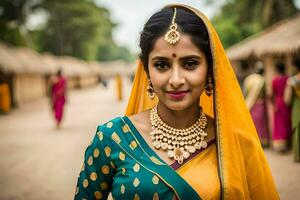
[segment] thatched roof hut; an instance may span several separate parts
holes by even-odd
[[[27,48],[14,47],[4,43],[0,41],[0,70],[5,73],[16,74],[34,74],[47,75],[56,73],[58,69],[62,69],[64,75],[68,77],[77,77],[90,76],[92,75],[97,76],[101,76],[110,77],[119,74],[128,75],[133,73],[135,69],[133,64],[121,60],[105,62],[101,62],[93,61],[87,62],[74,57],[66,56],[55,56],[49,53],[40,54],[31,49]]]
[[[5,44],[0,42],[0,70],[1,70],[6,73],[10,73],[14,72],[16,73],[21,71],[21,67],[22,63],[17,59],[15,59],[15,57],[11,49]]]
[[[91,69],[90,70],[86,62],[83,61],[72,57],[66,56],[54,56],[50,54],[44,54],[43,57],[48,64],[52,65],[55,69],[56,72],[59,68],[60,68],[66,76],[70,77],[71,76],[82,76],[93,73]]]
[[[231,47],[226,51],[228,56],[231,61],[241,60],[245,60],[251,56],[254,56],[259,58],[267,54],[278,54],[276,55],[291,53],[299,52],[300,48],[300,14],[295,17],[291,19],[282,21],[274,25],[260,33],[254,35]]]
[[[41,55],[34,51],[28,48],[18,48],[6,45],[6,44],[0,42],[0,70],[7,73],[22,74],[22,73],[35,74],[46,74],[53,73],[54,69],[43,60]]]
[[[135,70],[135,66],[134,63],[129,63],[122,60],[117,60],[115,61],[110,61],[98,63],[98,66],[97,66],[100,70],[102,75],[108,77],[112,76],[116,74],[128,75],[132,74]]]

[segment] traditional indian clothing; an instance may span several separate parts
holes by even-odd
[[[256,128],[260,141],[263,147],[265,147],[269,145],[269,137],[267,111],[266,103],[265,98],[265,83],[264,78],[261,74],[254,73],[245,78],[244,83],[245,99],[247,106],[249,109]]]
[[[288,147],[288,142],[290,138],[292,130],[291,129],[291,112],[290,108],[286,105],[283,98],[288,76],[284,75],[279,75],[281,76],[276,76],[272,81],[273,94],[274,98],[274,118],[273,139],[273,146],[275,150],[286,150]]]
[[[3,113],[8,113],[10,111],[11,107],[11,98],[8,84],[6,83],[1,83],[0,86],[0,111],[5,112]]]
[[[296,162],[300,162],[300,80],[297,79],[295,75],[294,77],[291,77],[291,85],[293,89],[292,106],[292,120],[293,138],[293,143],[294,159]]]
[[[157,98],[152,100],[146,95],[148,85],[147,76],[140,61],[136,74],[131,94],[124,118],[120,117],[98,127],[96,135],[86,151],[84,164],[78,180],[74,199],[106,199],[110,190],[114,199],[171,199],[175,196],[179,199],[190,199],[194,200],[209,199],[279,199],[272,177],[257,135],[256,130],[246,105],[237,80],[216,32],[206,17],[199,11],[191,7],[177,4],[169,6],[181,7],[192,11],[204,21],[209,33],[213,58],[214,92],[210,97],[203,93],[200,98],[200,105],[205,113],[215,119],[216,142],[210,143],[208,147],[178,167],[170,166],[163,161],[147,144],[127,116],[146,110],[155,106],[158,102]]]
[[[52,108],[54,112],[55,120],[56,118],[57,123],[60,123],[62,120],[65,102],[66,102],[66,95],[65,97],[66,91],[66,81],[64,77],[63,76],[59,76],[54,78],[54,81],[52,85],[51,92]]]
[[[122,101],[123,97],[123,88],[122,79],[120,75],[118,73],[115,77],[116,89],[116,93],[117,99],[118,101]]]

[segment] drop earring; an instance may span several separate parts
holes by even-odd
[[[152,84],[150,80],[148,80],[149,82],[149,84],[147,88],[147,94],[151,100],[153,100],[155,96],[154,89]]]
[[[214,89],[212,77],[209,77],[208,80],[208,82],[205,87],[205,91],[207,96],[211,96],[213,92],[213,87]]]

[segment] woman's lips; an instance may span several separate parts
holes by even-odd
[[[180,100],[184,98],[188,92],[189,91],[168,91],[167,93],[169,96],[170,97],[175,100]]]

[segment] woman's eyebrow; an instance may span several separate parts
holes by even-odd
[[[151,59],[152,60],[158,60],[169,61],[170,59],[166,57],[160,56],[156,56]]]
[[[195,59],[200,59],[203,57],[196,55],[188,55],[190,56],[185,56],[178,59],[180,60],[183,61],[181,60]]]
[[[181,60],[179,61],[190,59],[201,59],[202,57],[198,55],[187,55],[189,56],[184,56],[178,59]],[[155,60],[169,61],[170,59],[170,58],[162,56],[156,56],[151,59],[152,60],[156,61]]]

